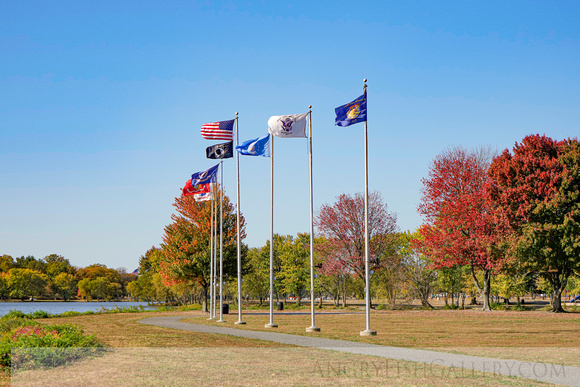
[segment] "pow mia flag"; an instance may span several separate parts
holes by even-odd
[[[206,157],[210,159],[218,159],[233,158],[233,141],[228,142],[214,145],[206,148]]]

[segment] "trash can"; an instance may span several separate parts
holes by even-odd
[[[222,313],[225,314],[229,314],[229,304],[223,304],[222,307]]]
[[[277,310],[280,311],[284,310],[284,302],[277,302]]]

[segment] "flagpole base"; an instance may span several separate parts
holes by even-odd
[[[376,336],[377,334],[377,332],[369,329],[370,330],[365,330],[360,332],[360,336]]]
[[[238,321],[237,321],[233,324],[238,325],[244,325],[247,323],[244,321],[240,320]]]
[[[225,320],[221,319],[216,322],[220,323],[224,323],[227,321]]]
[[[267,325],[266,323],[264,327],[267,328],[277,328],[278,326],[277,324],[273,323],[268,323]]]
[[[306,332],[320,332],[320,328],[315,326],[311,326],[306,328]]]
[[[217,317],[210,317],[206,320],[213,320]]]

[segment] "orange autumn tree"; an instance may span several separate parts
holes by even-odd
[[[210,282],[210,261],[211,209],[212,201],[196,202],[193,196],[176,197],[173,205],[176,211],[172,216],[172,223],[164,228],[165,233],[161,247],[163,253],[160,262],[160,271],[166,285],[185,283],[192,281],[196,282],[202,287],[204,294],[204,301],[203,310],[207,311],[207,299]],[[226,195],[223,196],[223,259],[224,281],[236,277],[237,269],[237,254],[236,213],[235,208]],[[244,217],[240,213],[240,240],[246,238]],[[220,207],[218,199],[218,236],[217,241],[218,251],[217,255],[219,263],[219,215]],[[242,262],[248,247],[242,244]],[[218,198],[221,191],[216,188]]]

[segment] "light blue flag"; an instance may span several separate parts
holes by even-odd
[[[236,150],[242,155],[270,157],[269,142],[270,134],[261,137],[243,142],[240,146],[236,146]]]

